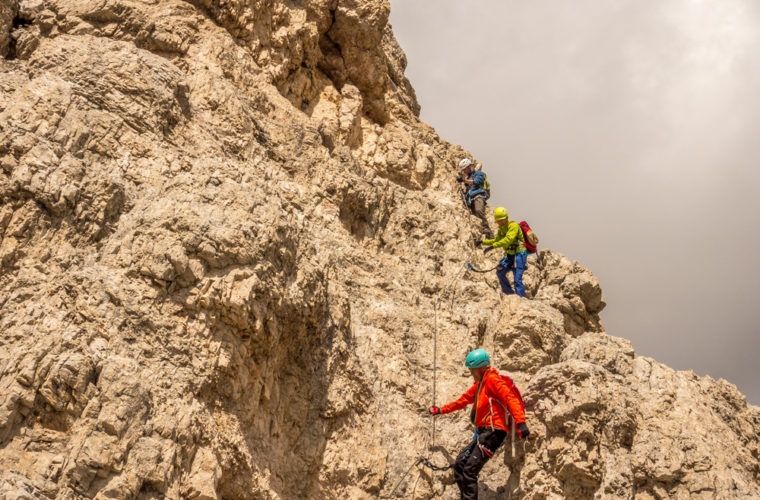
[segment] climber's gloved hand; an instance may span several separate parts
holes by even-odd
[[[530,436],[530,432],[526,424],[523,422],[524,423],[519,423],[517,426],[518,431],[521,438],[526,439]]]
[[[431,415],[437,415],[441,413],[440,408],[436,406],[430,406],[428,410]]]
[[[483,251],[484,254],[490,252],[488,251],[494,250],[494,247],[492,246],[488,246],[484,248]]]
[[[461,183],[465,181],[465,178],[460,175],[456,178],[457,182]]]

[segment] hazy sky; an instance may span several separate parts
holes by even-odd
[[[600,278],[608,306],[601,316],[610,334],[630,339],[637,352],[678,368],[733,381],[753,404],[760,404],[760,102],[760,3],[756,0],[555,0],[391,0],[391,25],[410,62],[406,71],[422,106],[421,117],[449,141],[463,145],[482,163],[493,186],[490,204],[507,206],[512,218],[529,220],[543,244],[589,267]]]

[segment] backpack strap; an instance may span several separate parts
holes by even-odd
[[[522,227],[518,222],[510,221],[511,224],[517,224],[519,231],[518,229],[517,237],[514,241],[506,250],[509,251],[513,251],[517,252],[517,250],[525,243],[525,238]]]
[[[494,398],[489,397],[489,408],[490,418],[491,428],[492,432],[494,430],[493,421],[494,414],[493,412],[492,399]]]
[[[478,401],[481,389],[483,382],[483,378],[481,378],[480,382],[479,382],[474,401],[473,406],[470,417],[471,417],[471,422],[477,429],[477,411]]]
[[[498,374],[496,375],[500,377],[506,382],[509,388],[512,393],[519,401],[520,405],[524,407],[524,403],[521,394],[510,378],[504,375]],[[508,425],[512,428],[513,433],[516,423],[515,419],[506,404],[499,399],[497,397],[496,400],[505,410],[505,415],[508,420]]]
[[[515,433],[516,435],[515,426],[515,419],[510,416],[511,420],[511,428],[510,432],[511,436],[511,456],[515,458]]]

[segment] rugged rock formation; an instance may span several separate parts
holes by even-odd
[[[381,0],[226,1],[198,0],[4,0],[0,5],[0,367],[0,492],[7,498],[364,498],[393,495],[456,497],[449,475],[414,469],[401,484],[402,474],[429,445],[426,455],[440,465],[463,444],[469,433],[464,414],[438,418],[434,444],[429,442],[434,330],[438,339],[437,392],[439,401],[457,396],[469,383],[460,363],[469,349],[484,345],[523,388],[535,439],[506,449],[483,470],[483,495],[499,498],[678,497],[758,497],[759,414],[730,384],[672,370],[634,354],[627,342],[605,334],[598,315],[604,306],[599,283],[588,270],[546,250],[525,275],[531,300],[502,297],[493,276],[467,273],[462,266],[467,259],[485,266],[489,260],[471,248],[473,222],[459,204],[452,180],[453,164],[465,151],[444,141],[417,118],[419,106],[404,72],[405,58],[387,23],[389,5]]]

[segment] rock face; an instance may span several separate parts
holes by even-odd
[[[634,354],[628,342],[606,335],[598,315],[604,306],[599,283],[588,270],[546,249],[531,264],[525,279],[531,300],[502,296],[494,276],[466,272],[464,261],[489,266],[489,259],[470,247],[477,226],[459,203],[452,177],[455,162],[467,152],[446,142],[418,119],[419,106],[404,73],[405,57],[387,24],[389,4],[382,0],[227,1],[193,0],[5,0],[0,5],[0,363],[0,492],[3,498],[366,498],[380,496],[457,497],[450,475],[415,468],[402,482],[402,475],[422,452],[440,466],[464,444],[469,433],[464,413],[438,418],[434,437],[424,408],[431,404],[435,365],[437,403],[453,399],[470,384],[461,363],[468,350],[483,345],[523,389],[534,440],[506,447],[483,471],[481,491],[486,498],[694,497],[759,498],[760,414],[730,384],[675,371]]]

